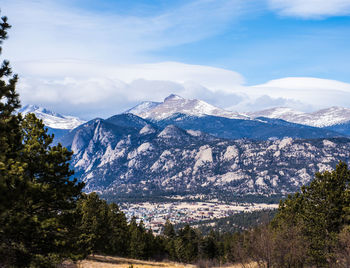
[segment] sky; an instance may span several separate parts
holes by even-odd
[[[87,120],[96,117],[104,118],[124,111],[142,101],[160,101],[172,93],[188,98],[198,98],[225,109],[243,112],[260,110],[278,106],[287,106],[302,111],[311,111],[332,106],[350,107],[350,0],[132,0],[0,0],[1,15],[7,15],[12,28],[9,32],[9,39],[4,42],[2,58],[9,59],[14,70],[20,77],[18,88],[23,104],[36,104],[64,114],[75,115]]]

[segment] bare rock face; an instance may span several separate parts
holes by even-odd
[[[183,98],[172,94],[162,102],[144,102],[123,114],[113,116],[107,119],[96,119],[86,122],[74,117],[64,116],[36,106],[26,106],[18,112],[26,113],[33,112],[49,126],[49,130],[56,135],[56,142],[60,142],[75,152],[71,163],[78,179],[85,182],[87,192],[94,191],[114,195],[126,195],[132,193],[146,195],[169,194],[197,194],[210,195],[219,198],[236,196],[285,194],[299,190],[301,185],[309,183],[314,176],[315,172],[329,170],[335,167],[339,160],[349,162],[350,140],[350,109],[334,107],[311,113],[296,112],[289,108],[276,108],[244,115],[218,108],[200,100]]]
[[[113,120],[93,120],[77,128],[63,141],[74,150],[72,164],[79,179],[87,184],[84,190],[117,195],[132,193],[141,193],[145,195],[174,193],[183,194],[208,194],[216,196],[260,194],[285,194],[299,190],[300,186],[309,182],[317,171],[329,170],[335,167],[339,160],[349,162],[350,139],[339,138],[297,139],[289,137],[279,139],[259,140],[240,139],[234,140],[218,138],[199,131],[186,131],[176,126],[171,125],[161,128],[146,120],[132,116],[124,116]]]

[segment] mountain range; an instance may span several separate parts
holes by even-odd
[[[274,108],[265,110],[252,113],[248,113],[248,115],[254,118],[257,117],[261,117],[276,118],[285,120],[290,122],[312,126],[317,127],[328,127],[341,124],[348,123],[350,119],[350,109],[341,107],[332,107],[309,113],[302,112],[293,110],[293,109],[285,107],[278,107]]]
[[[21,108],[17,111],[23,114],[21,115],[25,115],[29,113],[33,113],[35,114],[37,118],[42,119],[46,126],[55,129],[67,129],[69,130],[74,128],[86,122],[86,121],[79,119],[78,117],[62,115],[58,113],[49,110],[35,105],[26,105]]]
[[[68,133],[72,129],[73,129],[86,122],[86,121],[82,120],[77,117],[64,115],[51,111],[45,108],[34,105],[26,105],[17,110],[24,116],[29,113],[35,113],[36,117],[42,120],[48,129],[48,133],[55,135],[56,140],[61,137]]]
[[[250,195],[283,195],[298,190],[301,185],[309,182],[317,171],[329,170],[334,167],[339,160],[349,162],[350,139],[348,139],[350,114],[346,108],[333,107],[309,114],[294,111],[287,108],[276,108],[259,112],[244,114],[223,110],[200,100],[188,100],[175,95],[171,95],[162,102],[144,102],[121,114],[105,119],[94,119],[87,122],[74,118],[60,115],[38,107],[30,107],[21,111],[34,111],[49,127],[66,127],[63,135],[56,137],[56,142],[60,142],[75,152],[71,163],[78,178],[86,183],[86,192],[96,191],[109,196],[151,196],[176,194],[185,195],[201,194],[221,199]],[[67,120],[67,124],[51,123],[54,117],[58,120]]]
[[[175,118],[179,121],[184,119],[184,117],[191,118],[214,117],[219,118],[236,119],[266,123],[272,123],[286,126],[285,120],[289,123],[289,127],[293,126],[293,122],[295,127],[302,128],[307,126],[334,131],[344,135],[349,135],[350,121],[350,109],[341,107],[332,107],[309,113],[297,111],[287,107],[278,107],[260,111],[243,113],[228,111],[214,106],[201,100],[193,99],[186,99],[174,94],[172,94],[160,102],[145,101],[124,112],[133,114],[145,119],[162,124]],[[70,130],[86,122],[76,117],[63,115],[35,105],[26,105],[19,110],[22,114],[35,113],[38,118],[43,120],[46,126],[52,129]],[[246,137],[243,132],[240,136]],[[233,121],[227,121],[232,123]]]
[[[165,98],[163,102],[144,102],[126,111],[126,113],[131,113],[143,118],[148,119],[159,120],[164,119],[176,113],[181,113],[196,116],[200,116],[209,115],[222,117],[234,119],[249,119],[249,117],[245,115],[235,112],[227,111],[223,109],[216,107],[201,100],[193,99],[186,99],[174,94],[172,94]]]

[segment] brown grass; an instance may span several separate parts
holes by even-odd
[[[124,268],[128,268],[132,265],[135,268],[194,268],[194,265],[183,264],[171,262],[159,262],[145,261],[133,259],[117,257],[94,255],[95,256],[90,256],[85,260],[79,262],[75,265],[70,263],[65,265],[66,268]]]
[[[63,264],[65,268],[128,268],[132,265],[135,268],[195,268],[197,265],[184,264],[172,262],[159,262],[145,261],[133,259],[117,257],[104,256],[98,255],[90,256],[85,260],[81,261],[76,264],[68,263]],[[244,266],[237,264],[235,265],[221,266],[227,268],[240,268]],[[258,266],[253,264],[249,264],[244,267],[254,268]]]

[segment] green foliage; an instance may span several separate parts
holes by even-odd
[[[83,185],[70,178],[73,173],[70,169],[68,163],[72,153],[60,145],[50,147],[53,137],[46,134],[43,123],[30,113],[21,121],[22,147],[17,153],[22,169],[20,174],[16,173],[15,183],[6,187],[13,193],[8,200],[11,204],[1,211],[0,227],[1,241],[4,241],[1,248],[10,258],[10,263],[19,266],[35,266],[48,267],[50,263],[59,262],[62,257],[70,257],[71,251],[69,243],[74,226],[72,220],[77,201],[80,196]],[[7,175],[1,179],[8,179]]]
[[[99,198],[99,197],[96,193],[92,193],[84,196],[78,202],[76,213],[78,233],[79,238],[78,241],[78,248],[84,248],[84,251],[88,253],[99,253],[123,256],[126,256],[128,252],[129,232],[126,219],[124,213],[120,211],[118,206],[115,204],[107,204],[107,202]]]
[[[199,236],[197,232],[192,228],[188,225],[187,224],[184,228],[179,230],[178,233],[177,237],[175,240],[175,250],[177,258],[182,261],[185,262],[190,263],[188,262],[193,262],[198,259],[199,241]]]
[[[314,180],[307,186],[302,187],[301,192],[289,196],[285,201],[280,203],[279,210],[272,224],[281,240],[287,239],[295,242],[294,249],[301,255],[300,251],[302,250],[306,259],[300,259],[300,262],[305,262],[311,265],[322,266],[327,266],[336,262],[336,258],[334,250],[338,241],[338,235],[345,225],[349,224],[349,212],[350,202],[349,193],[350,171],[345,163],[341,162],[337,166],[335,170],[331,172],[317,173]]]
[[[201,252],[204,259],[214,260],[219,254],[219,247],[217,239],[214,232],[212,231],[211,230],[210,234],[202,239],[200,247],[200,252]]]
[[[15,115],[14,116],[14,111],[20,107],[18,96],[15,90],[15,87],[18,79],[17,75],[13,75],[8,61],[4,60],[0,68],[0,202],[0,214],[4,213],[11,204],[20,194],[24,183],[18,178],[23,172],[24,166],[19,157],[18,152],[22,149],[20,124],[21,118]],[[11,27],[7,22],[7,18],[2,16],[0,26],[0,44],[7,38],[7,30]],[[0,53],[1,53],[2,49],[0,45]]]
[[[23,119],[21,115],[14,112],[20,107],[19,97],[16,91],[17,74],[12,76],[8,61],[4,61],[0,69],[0,217],[0,266],[30,267],[49,267],[61,261],[62,258],[71,257],[72,232],[75,227],[72,220],[77,200],[79,199],[83,185],[72,179],[73,172],[69,169],[69,163],[72,153],[60,145],[51,147],[53,137],[48,135],[43,123],[32,114],[28,115]],[[0,25],[0,42],[8,36],[6,30],[10,28],[4,16]]]
[[[142,221],[138,225],[135,218],[133,218],[130,223],[129,228],[130,237],[129,238],[130,242],[129,247],[129,255],[133,258],[146,259],[157,256],[159,254],[158,250],[159,242],[154,236],[151,230],[146,230]]]
[[[191,223],[199,229],[202,234],[207,235],[212,231],[223,233],[230,233],[241,232],[249,229],[255,226],[257,226],[265,222],[270,222],[275,215],[278,209],[274,210],[266,210],[247,212],[242,212],[218,219],[215,219],[197,222]],[[177,224],[174,229],[180,228],[184,226],[184,224]],[[265,219],[264,221],[261,219]]]
[[[166,220],[166,222],[163,229],[163,235],[164,235],[168,238],[174,238],[176,234],[175,231],[174,227],[169,220]]]

